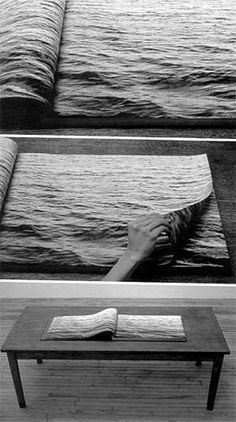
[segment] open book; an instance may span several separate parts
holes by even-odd
[[[87,339],[96,340],[127,340],[158,341],[186,341],[186,338],[181,315],[134,315],[118,314],[117,308],[107,308],[95,314],[84,315],[57,316],[50,320],[43,333],[41,340],[83,340]]]
[[[169,225],[169,232],[163,231],[157,239],[155,249],[147,261],[140,266],[154,274],[165,272],[200,271],[225,269],[228,255],[220,218],[212,186],[212,180],[207,155],[185,156],[135,156],[113,155],[17,153],[17,144],[10,139],[0,137],[0,207],[2,211],[1,226],[1,263],[3,271],[49,273],[53,271],[59,273],[106,273],[123,254],[128,240],[127,223],[145,214],[158,213],[164,216]],[[141,277],[139,272],[136,277]]]

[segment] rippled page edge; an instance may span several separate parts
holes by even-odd
[[[2,212],[4,202],[9,185],[15,162],[17,156],[17,152],[18,148],[16,142],[8,138],[0,138],[0,212]]]

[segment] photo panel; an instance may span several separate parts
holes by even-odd
[[[75,154],[17,153],[17,144],[13,139],[1,138],[1,190],[2,194],[1,249],[2,270],[7,272],[32,273],[57,273],[90,275],[101,280],[125,253],[128,245],[128,225],[133,224],[146,216],[163,217],[168,224],[157,237],[154,250],[127,279],[159,281],[159,276],[192,275],[226,275],[230,273],[229,257],[213,185],[207,154],[184,155],[102,154],[85,153]]]
[[[4,5],[1,18],[2,30],[0,49],[1,58],[1,95],[2,123],[5,128],[11,128],[90,127],[154,127],[179,126],[217,128],[235,128],[235,73],[233,36],[235,17],[234,0],[224,0],[216,4],[214,0],[205,2],[192,0],[159,2],[152,0],[145,2],[141,0],[99,0],[52,0],[8,0]]]

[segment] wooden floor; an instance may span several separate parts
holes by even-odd
[[[99,421],[135,421],[182,422],[201,421],[236,422],[236,394],[235,374],[236,338],[235,334],[236,320],[236,300],[169,300],[81,299],[12,299],[1,301],[1,345],[25,305],[63,305],[80,306],[84,305],[111,306],[121,305],[152,306],[212,306],[219,322],[231,351],[231,355],[225,357],[215,405],[215,411],[211,412],[205,409],[211,369],[211,364],[207,362],[203,363],[202,367],[197,367],[191,362],[153,362],[83,361],[46,361],[40,366],[34,361],[20,361],[20,367],[24,391],[28,407],[21,410],[18,406],[6,356],[1,353],[1,410],[0,421],[5,422],[14,422]]]

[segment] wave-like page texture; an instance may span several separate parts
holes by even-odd
[[[235,74],[233,37],[235,31],[234,0],[223,0],[215,5],[215,0],[206,0],[202,14],[202,0],[175,1],[169,0],[159,2],[152,0],[145,2],[140,0],[66,0],[3,0],[1,11],[0,47],[2,92],[1,97],[3,121],[10,125],[19,125],[18,120],[28,124],[35,120],[40,124],[41,112],[48,117],[77,117],[71,120],[61,119],[68,124],[82,124],[82,117],[124,119],[124,123],[133,118],[138,123],[140,119],[177,118],[181,117],[190,118],[233,118],[235,114]]]
[[[86,315],[68,315],[58,316],[54,317],[50,324],[46,329],[41,338],[41,340],[61,340],[86,339],[91,338],[96,339],[111,340],[116,328],[117,322],[117,308],[107,308],[97,313]]]
[[[161,235],[157,241],[156,251],[154,253],[157,257],[161,258],[161,262],[158,264],[166,265],[170,264],[174,259],[179,250],[186,244],[193,228],[195,221],[198,220],[201,214],[205,207],[211,193],[209,190],[208,196],[204,199],[199,202],[182,209],[178,210],[168,213],[165,217],[170,226],[169,232],[165,236]],[[165,254],[163,252],[165,249]],[[160,254],[161,249],[162,253]]]
[[[16,158],[17,154],[17,144],[13,141],[11,139],[7,138],[0,137],[0,212],[2,211],[3,205],[10,181]]]
[[[228,259],[228,255],[219,214],[212,187],[211,173],[206,155],[194,156],[73,155],[42,154],[19,154],[2,221],[2,256],[3,268],[13,268],[17,271],[105,273],[124,252],[127,242],[127,223],[143,215],[156,212],[166,216],[171,225],[170,236],[160,236],[157,243],[155,261],[160,267],[172,264],[172,268],[223,268]]]
[[[47,109],[51,106],[53,96],[55,73],[57,65],[63,23],[66,0],[6,0],[1,11],[1,43],[0,47],[1,65],[1,99],[2,109],[6,116],[8,112],[16,111],[16,115],[21,113],[30,114]]]
[[[118,314],[117,328],[116,333],[116,338],[122,340],[128,339],[126,340],[167,341],[186,341],[186,338],[183,325],[181,315],[136,315]]]
[[[233,18],[234,0],[223,0],[216,5],[215,0],[205,0],[203,9],[202,0],[162,1],[151,0],[147,1],[139,0],[68,0],[63,30],[55,92],[54,110],[61,116],[72,116],[141,118],[191,117],[195,118],[208,117],[233,117],[235,113],[235,72],[233,43],[235,18]]]

